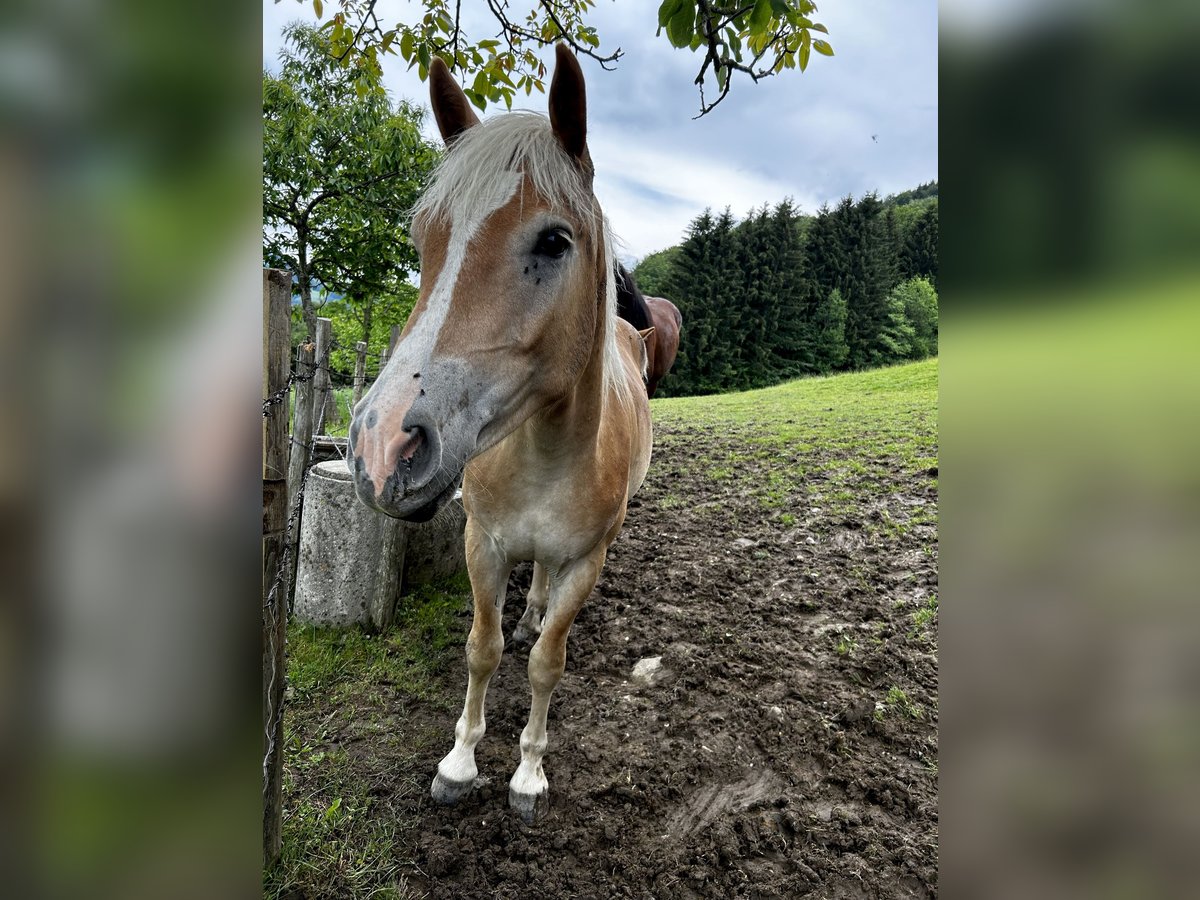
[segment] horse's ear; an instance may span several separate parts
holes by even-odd
[[[468,128],[479,124],[479,119],[471,108],[467,97],[452,76],[446,63],[439,57],[434,57],[430,67],[430,94],[433,111],[444,142],[449,146],[456,137]]]
[[[586,96],[583,72],[578,61],[564,42],[556,44],[556,65],[549,94],[549,115],[553,130],[561,145],[573,159],[584,163],[586,151]]]
[[[655,327],[651,325],[651,327],[644,329],[638,331],[639,336],[642,338],[643,342],[647,341],[651,335],[653,335],[655,331]]]

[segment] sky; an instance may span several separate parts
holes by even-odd
[[[581,58],[588,90],[588,144],[596,169],[595,191],[618,239],[618,255],[628,264],[683,240],[688,224],[706,208],[731,210],[738,219],[754,208],[790,197],[808,214],[845,196],[875,191],[884,197],[938,177],[937,0],[823,0],[812,18],[827,25],[836,55],[830,59],[813,53],[806,73],[790,70],[756,84],[741,77],[717,109],[696,121],[700,98],[693,82],[702,56],[673,48],[656,31],[658,0],[599,0],[588,19],[598,30],[604,52],[619,46],[625,53],[614,72],[604,72],[594,60]],[[316,21],[310,2],[263,0],[263,62],[268,69],[277,70],[283,25],[292,20]],[[385,85],[393,96],[428,105],[428,89],[398,56],[387,55],[383,63]],[[463,3],[464,26],[472,37],[492,36],[496,29],[481,0]],[[377,7],[381,23],[393,25],[418,9],[417,3],[381,0]],[[514,107],[546,112],[545,94],[514,100]],[[429,138],[438,139],[431,114],[424,125]],[[541,56],[552,67],[553,49],[546,47]],[[502,106],[489,108],[487,114],[500,114]]]

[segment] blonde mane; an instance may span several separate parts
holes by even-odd
[[[412,212],[413,219],[426,216],[456,222],[471,222],[478,218],[474,211],[494,200],[503,173],[522,173],[530,178],[535,191],[556,209],[570,213],[583,222],[599,222],[605,263],[605,295],[603,365],[605,386],[612,388],[623,403],[631,401],[631,389],[623,369],[616,341],[617,300],[614,273],[613,239],[610,227],[589,185],[553,133],[547,117],[531,112],[514,112],[485,120],[460,133],[433,174],[432,180]]]

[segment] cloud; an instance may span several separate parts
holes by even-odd
[[[811,210],[819,205],[813,195],[800,196],[786,181],[735,167],[725,160],[697,150],[684,153],[676,147],[624,140],[610,129],[594,128],[589,143],[596,166],[596,192],[629,256],[639,257],[677,243],[689,222],[706,207],[721,209],[729,205],[737,216],[765,203],[774,203],[791,194],[801,206]]]
[[[937,7],[934,0],[859,0],[829,4],[815,17],[828,25],[837,55],[831,59],[814,56],[806,73],[788,72],[755,85],[742,79],[714,112],[694,122],[699,100],[693,80],[701,58],[655,37],[657,3],[650,0],[598,4],[589,15],[607,48],[619,46],[626,52],[615,72],[604,72],[592,61],[583,59],[589,94],[589,143],[597,168],[596,192],[624,246],[624,258],[637,258],[679,242],[689,222],[705,208],[731,208],[738,217],[753,207],[791,197],[808,213],[847,194],[894,193],[937,177]],[[264,0],[264,61],[270,64],[278,53],[282,24],[294,18],[312,19],[311,5]],[[396,57],[385,58],[385,82],[392,95],[427,104],[427,87]],[[410,5],[381,3],[381,22],[410,13]],[[545,112],[546,96],[520,97],[516,107]],[[491,32],[486,19],[476,19],[475,33]],[[426,133],[436,138],[433,121],[426,121]]]

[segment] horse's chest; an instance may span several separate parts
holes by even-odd
[[[508,482],[503,492],[475,490],[468,499],[468,514],[500,546],[511,560],[564,561],[579,558],[591,552],[607,533],[619,511],[619,498],[603,496],[581,485],[572,486],[553,483],[530,483],[521,478]]]

